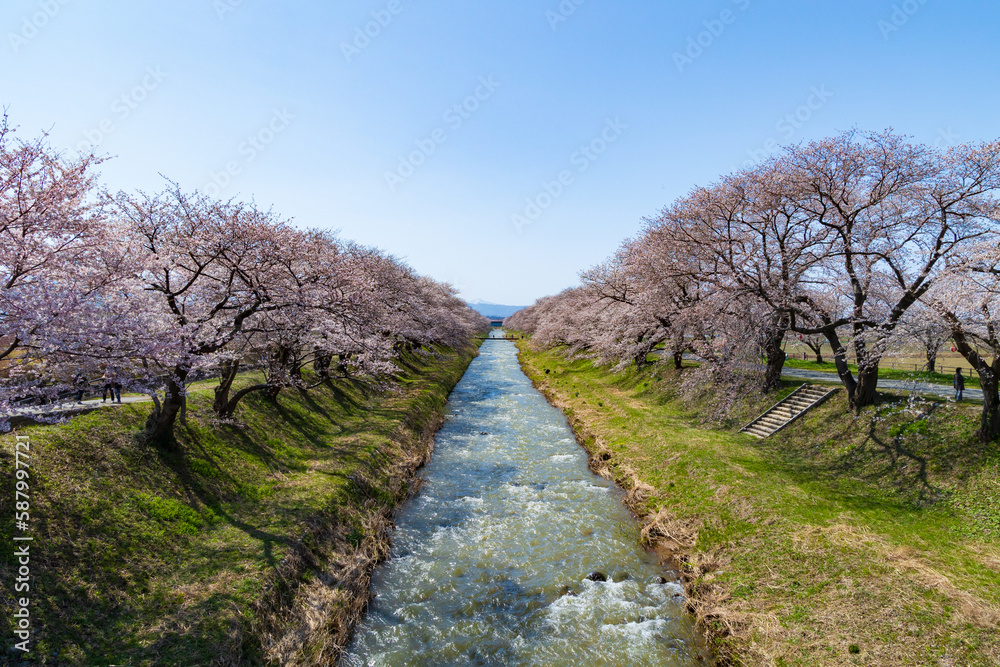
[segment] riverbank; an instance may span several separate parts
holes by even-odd
[[[664,572],[658,560],[639,546],[638,525],[623,505],[616,484],[593,474],[562,414],[548,403],[521,371],[513,342],[485,344],[449,398],[445,425],[436,435],[434,457],[421,472],[422,492],[397,513],[392,558],[377,573],[373,587],[376,596],[343,660],[344,667],[473,665],[569,667],[638,665],[688,667],[704,664],[697,628],[685,608],[682,588]]]
[[[774,438],[762,441],[727,430],[700,426],[700,405],[686,405],[673,394],[677,373],[662,366],[614,375],[583,360],[569,362],[556,351],[535,351],[522,341],[520,358],[527,375],[565,414],[590,454],[594,467],[627,488],[631,507],[643,518],[646,539],[673,554],[685,579],[691,609],[703,624],[722,663],[753,665],[995,665],[1000,658],[1000,547],[999,451],[982,452],[972,437],[979,409],[945,402],[908,405],[902,397],[888,400],[855,418],[838,395]],[[779,396],[800,383],[785,381]]]
[[[149,408],[141,404],[95,411],[64,425],[24,427],[15,432],[30,439],[32,456],[31,495],[31,664],[229,665],[333,663],[367,601],[370,578],[376,564],[386,555],[392,510],[413,492],[414,473],[428,457],[447,397],[476,353],[473,347],[400,360],[399,390],[379,394],[343,380],[305,393],[285,390],[273,402],[258,393],[246,398],[231,426],[212,422],[210,388],[190,395],[187,422],[176,430],[183,454],[175,457],[137,444],[132,435],[141,428]],[[3,434],[3,470],[12,470],[14,433]],[[8,549],[0,561],[4,581],[11,581],[15,563]],[[14,498],[13,475],[4,474],[0,490],[4,498]],[[11,637],[12,600],[4,600],[5,636]],[[13,511],[0,518],[5,535],[13,533]]]

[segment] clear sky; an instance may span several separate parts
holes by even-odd
[[[163,173],[189,190],[254,200],[308,227],[340,229],[343,237],[384,248],[423,273],[455,284],[465,298],[522,305],[576,283],[579,271],[606,257],[650,215],[697,184],[704,184],[782,143],[814,139],[851,127],[880,130],[890,127],[928,143],[952,143],[1000,138],[1000,4],[992,0],[843,0],[838,2],[741,0],[698,2],[578,0],[283,2],[259,0],[180,0],[161,2],[58,0],[5,0],[0,7],[0,102],[21,134],[30,137],[49,130],[52,145],[70,152],[85,148],[114,157],[102,166],[103,181],[112,189],[161,189]]]

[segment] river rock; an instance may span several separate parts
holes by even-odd
[[[586,579],[588,580],[598,582],[603,582],[607,581],[607,577],[604,573],[597,571],[587,574]]]

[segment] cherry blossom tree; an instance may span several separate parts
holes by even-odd
[[[792,328],[803,334],[823,333],[832,347],[837,371],[847,390],[850,405],[856,410],[875,402],[879,363],[894,339],[894,331],[908,309],[937,282],[947,259],[981,238],[988,226],[988,215],[1000,175],[996,163],[997,145],[961,146],[942,152],[912,143],[890,132],[863,135],[850,131],[836,137],[791,149],[787,159],[789,177],[797,183],[797,203],[816,225],[830,232],[830,250],[820,272],[819,287],[797,296],[792,303]],[[848,328],[858,367],[857,378],[850,372],[839,328]]]
[[[730,175],[714,185],[698,188],[662,211],[659,216],[648,221],[647,238],[655,238],[677,265],[690,265],[693,272],[692,279],[711,286],[714,293],[727,293],[755,303],[753,323],[761,330],[747,339],[760,342],[765,365],[761,389],[768,392],[778,385],[785,358],[783,343],[791,322],[790,305],[803,288],[826,252],[825,232],[812,226],[795,200],[795,183],[787,179],[782,161],[772,160],[755,168]],[[714,302],[733,303],[729,298]]]
[[[231,417],[241,399],[256,391],[263,391],[273,398],[285,386],[307,391],[338,376],[378,386],[400,370],[396,363],[400,354],[442,346],[455,348],[467,345],[472,336],[489,328],[489,322],[467,306],[450,286],[414,274],[409,268],[376,249],[338,242],[331,234],[315,230],[287,235],[273,276],[272,299],[282,307],[261,309],[227,353],[220,385],[216,389],[215,411],[222,417]],[[255,354],[261,359],[264,381],[244,387],[229,395],[243,357]]]
[[[646,365],[648,355],[661,343],[667,340],[670,331],[665,312],[658,318],[648,294],[641,291],[631,263],[631,246],[627,242],[612,259],[585,272],[582,278],[596,304],[587,311],[600,322],[589,342],[601,363],[613,364],[617,371],[633,363],[640,368]]]
[[[166,446],[173,445],[173,426],[186,398],[185,384],[195,371],[209,371],[229,345],[255,323],[254,315],[283,307],[279,257],[292,230],[273,213],[262,211],[250,204],[214,201],[201,195],[184,194],[176,185],[157,195],[119,193],[109,201],[122,236],[140,256],[140,269],[128,279],[134,301],[141,301],[145,315],[139,347],[128,352],[132,358],[141,360],[154,404],[143,435],[150,441]],[[153,385],[153,377],[161,381]]]
[[[185,193],[174,183],[158,194],[99,194],[94,169],[102,160],[90,155],[67,160],[47,146],[45,136],[29,141],[18,141],[4,118],[0,124],[0,428],[7,428],[15,397],[54,401],[84,376],[94,380],[107,371],[132,389],[149,393],[154,405],[142,435],[150,442],[172,448],[174,423],[183,416],[188,383],[206,373],[220,372],[214,406],[219,416],[232,416],[241,399],[257,390],[276,396],[285,386],[306,390],[341,376],[375,384],[398,373],[396,362],[402,353],[433,354],[439,346],[459,347],[489,328],[489,322],[461,301],[453,287],[419,276],[398,260],[378,250],[340,241],[329,232],[296,229],[278,215],[250,204]],[[248,362],[261,365],[265,382],[233,387]]]
[[[259,309],[219,356],[220,383],[215,390],[214,410],[223,418],[231,417],[240,401],[252,392],[265,391],[273,398],[284,387],[307,389],[329,379],[330,359],[344,347],[337,334],[346,329],[355,328],[366,316],[361,290],[352,288],[350,277],[345,269],[342,246],[331,233],[316,230],[302,231],[284,229],[270,270],[269,307]],[[264,380],[230,393],[246,359],[261,361]],[[303,380],[303,369],[312,364],[318,379],[310,383]]]
[[[815,363],[820,364],[824,364],[823,353],[823,347],[826,342],[825,337],[817,334],[812,334],[808,335],[798,334],[797,340],[807,347],[813,354]],[[805,352],[802,357],[805,358]]]
[[[91,155],[66,160],[49,146],[44,135],[27,141],[17,139],[5,116],[0,121],[0,376],[0,428],[6,428],[12,397],[30,395],[52,401],[73,372],[57,364],[54,355],[67,347],[72,328],[87,320],[84,313],[98,310],[101,289],[115,278],[121,259],[106,229],[97,197],[95,169],[102,160]]]
[[[597,299],[605,305],[604,322],[594,337],[594,347],[604,361],[615,361],[620,369],[632,361],[639,367],[644,366],[648,353],[664,342],[676,369],[681,367],[683,352],[691,350],[695,341],[703,340],[708,329],[704,305],[712,291],[710,283],[705,280],[706,270],[699,256],[690,252],[690,246],[676,247],[676,238],[665,233],[654,221],[638,239],[627,241],[612,259],[584,273],[581,278]]]
[[[997,144],[966,145],[938,151],[888,131],[880,134],[853,132],[795,147],[757,167],[732,174],[673,203],[651,220],[639,238],[626,243],[612,259],[582,275],[591,299],[605,304],[604,310],[594,311],[585,291],[569,290],[513,317],[507,325],[531,329],[538,343],[567,345],[571,351],[587,350],[619,363],[644,358],[643,347],[663,340],[667,330],[680,331],[673,350],[689,345],[710,362],[737,364],[729,370],[739,375],[744,364],[758,365],[751,352],[757,349],[765,362],[761,382],[764,390],[777,386],[785,358],[783,343],[788,330],[807,338],[822,336],[832,348],[836,369],[847,390],[849,404],[855,411],[875,401],[880,360],[903,339],[899,328],[909,310],[941,279],[947,265],[981,240],[995,222],[995,195],[1000,179]],[[847,362],[849,345],[859,368],[855,377]],[[590,330],[591,322],[601,322],[605,329]]]
[[[1000,395],[997,390],[1000,385],[1000,235],[995,230],[959,261],[953,262],[944,278],[926,295],[925,300],[940,316],[940,322],[946,326],[960,354],[967,360],[979,377],[984,400],[980,426],[976,434],[982,444],[987,445],[1000,435]],[[992,215],[999,216],[999,208]]]
[[[925,369],[931,373],[935,372],[938,353],[951,336],[950,328],[940,321],[932,309],[926,306],[921,301],[910,308],[907,314],[900,322],[900,332],[904,337],[904,343],[915,343],[920,346],[926,360]]]

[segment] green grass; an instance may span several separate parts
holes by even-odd
[[[135,404],[91,412],[66,424],[20,428],[16,434],[31,437],[31,493],[33,658],[30,664],[91,665],[263,664],[262,628],[272,628],[293,595],[276,578],[291,556],[303,554],[321,564],[343,558],[323,536],[332,530],[353,547],[361,545],[370,515],[388,510],[406,491],[406,480],[396,479],[399,461],[416,454],[422,437],[436,424],[448,394],[474,355],[471,348],[461,351],[441,350],[434,357],[402,360],[400,391],[377,394],[346,381],[305,393],[286,389],[272,402],[259,393],[248,397],[237,412],[238,425],[219,425],[211,418],[211,384],[190,396],[187,423],[176,430],[182,453],[170,454],[137,444],[134,434],[142,426],[150,405]],[[2,435],[2,534],[11,535],[13,514],[6,500],[13,497],[13,434]],[[3,581],[10,581],[16,563],[6,548],[0,560]],[[4,637],[10,637],[10,600],[4,602]],[[305,567],[303,580],[317,574]]]
[[[662,532],[673,536],[696,610],[715,635],[715,649],[739,665],[996,665],[1000,654],[1000,486],[1000,452],[995,446],[984,451],[972,435],[978,423],[978,408],[945,402],[909,404],[904,397],[883,393],[883,402],[856,417],[847,410],[843,391],[771,439],[761,441],[727,430],[700,425],[712,398],[689,402],[674,394],[679,376],[664,366],[614,375],[585,360],[569,362],[556,351],[535,351],[520,342],[522,363],[529,376],[561,406],[590,449],[610,456],[609,471],[625,488],[634,488],[636,478],[653,487],[638,509],[651,515],[661,511]],[[801,383],[784,382],[780,391],[751,410],[761,409]]]
[[[952,386],[954,374],[932,373],[925,371],[906,371],[880,367],[878,375],[880,379],[915,381]],[[832,361],[819,363],[814,360],[789,359],[785,360],[785,366],[792,368],[832,373],[837,374],[835,365]],[[973,372],[970,378],[968,369],[964,374],[966,388],[980,388],[980,381],[978,375]],[[848,364],[851,372],[857,374],[856,364]]]

